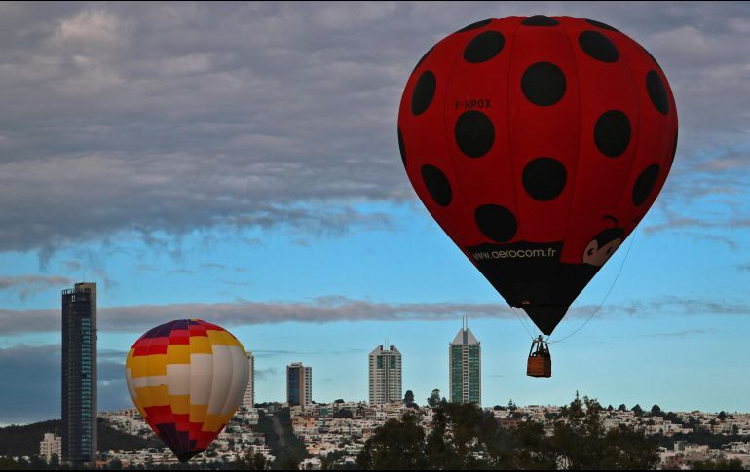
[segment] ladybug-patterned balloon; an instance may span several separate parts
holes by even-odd
[[[610,25],[589,19],[537,16],[489,19],[469,25],[441,40],[419,61],[407,83],[399,106],[398,141],[401,157],[414,189],[437,222],[511,306],[523,308],[543,333],[550,334],[588,282],[639,223],[654,202],[668,175],[676,150],[678,126],[675,102],[663,71],[654,58],[636,42]]]

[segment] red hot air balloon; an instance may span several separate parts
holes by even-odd
[[[648,212],[665,182],[675,154],[678,128],[676,105],[664,73],[652,55],[632,39],[607,24],[588,19],[536,16],[481,20],[440,40],[417,64],[402,94],[398,119],[398,139],[402,160],[414,189],[436,221],[512,307],[522,307],[542,332],[549,336],[582,290]]]

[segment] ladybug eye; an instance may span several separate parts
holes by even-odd
[[[590,256],[594,254],[594,249],[592,248],[590,248],[587,252],[588,255]]]
[[[608,255],[612,253],[613,248],[611,246],[609,249],[608,247],[607,253]]]

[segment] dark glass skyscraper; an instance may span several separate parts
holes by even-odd
[[[62,423],[62,461],[75,465],[95,461],[97,443],[96,424],[97,409],[96,384],[96,283],[76,283],[74,289],[62,290],[62,403],[61,407]]]

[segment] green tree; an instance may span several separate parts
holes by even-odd
[[[624,404],[620,404],[617,411],[624,412],[628,411],[626,405]]]
[[[347,452],[343,450],[338,450],[328,453],[321,461],[321,470],[335,470],[337,467],[337,462],[339,461],[347,455]]]
[[[433,389],[430,396],[427,400],[428,404],[431,408],[435,408],[436,407],[441,403],[440,390],[436,388],[437,389]]]
[[[433,410],[432,425],[432,429],[427,439],[425,448],[428,463],[432,466],[439,464],[445,465],[445,468],[450,468],[447,464],[454,464],[456,460],[455,450],[450,442],[446,440],[446,433],[448,429],[448,420],[443,407],[437,407]]]
[[[555,423],[553,435],[549,439],[551,449],[558,455],[557,463],[569,469],[589,469],[652,468],[658,461],[657,442],[644,436],[643,432],[624,427],[606,432],[599,412],[602,406],[594,399],[590,399],[584,396],[582,400],[578,394],[568,407],[562,408],[560,420]]]
[[[636,404],[633,408],[632,410],[636,417],[640,417],[643,415],[643,411],[642,406],[641,408],[639,404]]]
[[[662,416],[662,412],[659,406],[655,404],[652,408],[651,411],[651,415],[654,416]]]
[[[627,427],[606,431],[603,422],[602,408],[598,401],[576,393],[575,399],[563,408],[559,417],[549,419],[553,422],[551,431],[546,431],[542,423],[530,420],[522,420],[513,428],[503,428],[491,412],[487,412],[473,404],[438,404],[432,411],[432,429],[427,438],[413,415],[406,415],[402,420],[390,420],[376,431],[357,458],[358,467],[366,469],[403,469],[422,468],[438,470],[499,469],[553,469],[557,468],[578,469],[647,469],[655,467],[658,461],[658,441],[645,437],[643,432]]]
[[[407,390],[404,396],[403,402],[407,407],[414,408],[418,408],[418,406],[415,402],[415,398],[414,394],[412,390]]]
[[[741,459],[733,459],[729,460],[723,459],[713,461],[709,460],[705,461],[696,461],[692,463],[692,470],[744,470],[744,469]]]
[[[252,457],[248,468],[251,470],[265,470],[266,466],[266,458],[261,452],[256,452]]]
[[[391,419],[375,430],[375,434],[365,442],[365,446],[357,458],[357,466],[361,469],[369,470],[380,469],[390,469],[411,470],[427,468],[428,463],[424,449],[425,431],[417,422],[416,417],[410,414],[405,414],[401,420]]]
[[[290,417],[288,408],[278,409],[274,415],[267,415],[259,411],[259,416],[258,431],[264,434],[265,438],[265,443],[268,445],[276,459],[272,464],[274,468],[289,469],[296,469],[299,463],[308,456],[304,443],[295,435],[292,429]],[[276,432],[280,430],[281,436]]]

